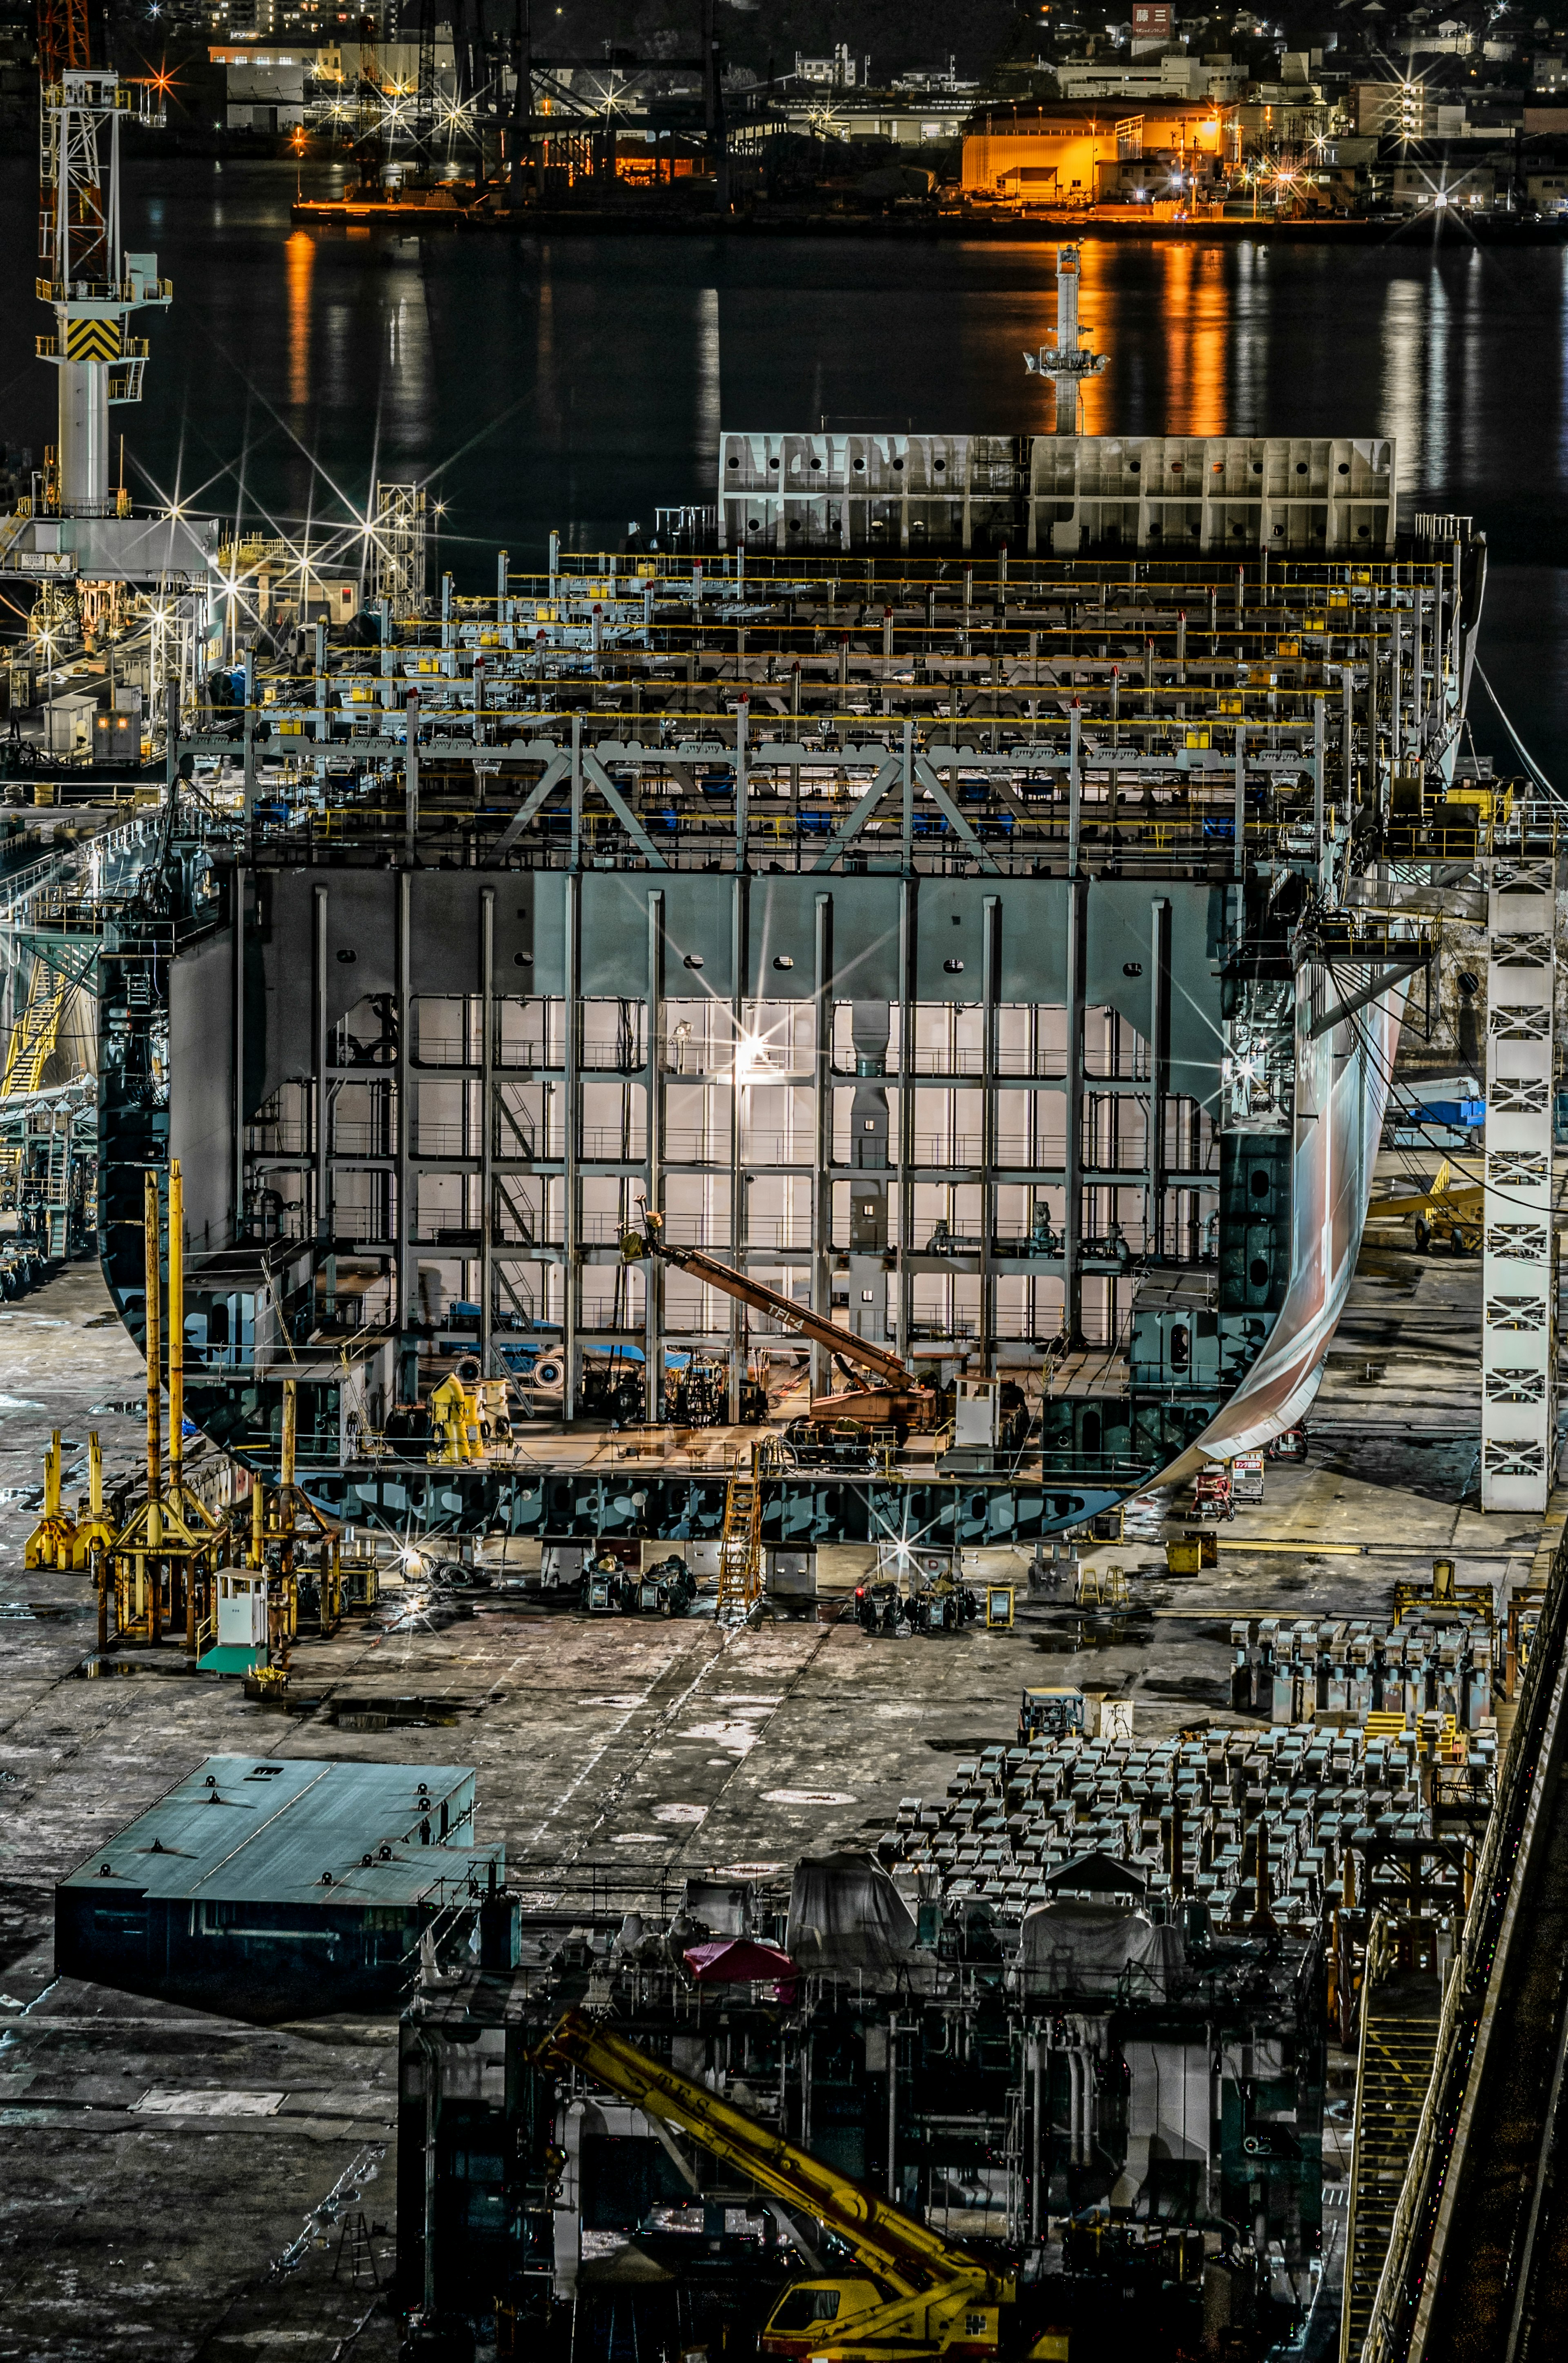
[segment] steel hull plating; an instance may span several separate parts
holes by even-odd
[[[1260,1448],[1304,1418],[1318,1391],[1324,1363],[1356,1266],[1398,1040],[1401,996],[1397,989],[1313,1040],[1309,1036],[1309,971],[1298,979],[1292,1250],[1287,1293],[1267,1344],[1219,1416],[1154,1481],[1157,1487],[1188,1482],[1207,1463]]]

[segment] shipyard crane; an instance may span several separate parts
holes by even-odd
[[[39,0],[37,11],[39,82],[45,91],[59,83],[66,69],[86,69],[91,63],[86,0]]]
[[[112,66],[91,66],[85,0],[39,0],[40,178],[38,295],[55,312],[56,335],[37,339],[38,355],[56,367],[58,382],[58,439],[45,461],[45,512],[97,518],[129,515],[123,490],[111,492],[109,407],[139,401],[147,343],[129,332],[134,316],[148,306],[168,306],[171,290],[158,277],[155,255],[126,250],[121,239],[119,125],[130,107],[132,89]],[[167,78],[156,77],[138,87],[144,120],[162,120],[159,105]]]
[[[650,2116],[673,2125],[726,2165],[742,2171],[793,2214],[817,2221],[849,2249],[859,2270],[796,2280],[783,2291],[759,2337],[760,2353],[830,2363],[889,2363],[892,2357],[989,2357],[1021,2351],[1040,2363],[1067,2354],[1066,2337],[1053,2329],[1021,2348],[1014,2333],[1014,2279],[766,2127],[713,2092],[655,2059],[602,2022],[575,2007],[559,2018],[533,2057],[543,2070],[576,2068]]]
[[[927,1433],[943,1425],[950,1409],[946,1392],[920,1380],[892,1349],[853,1335],[834,1321],[695,1248],[678,1246],[666,1237],[664,1214],[649,1210],[641,1227],[628,1230],[622,1237],[622,1257],[628,1262],[657,1256],[752,1309],[777,1320],[781,1327],[829,1350],[852,1382],[857,1375],[851,1364],[868,1374],[873,1383],[812,1399],[812,1419],[842,1419]]]

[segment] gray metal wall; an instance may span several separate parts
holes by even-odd
[[[306,869],[257,879],[243,1012],[236,1008],[229,938],[174,963],[171,1149],[182,1158],[191,1243],[215,1248],[233,1239],[246,1184],[276,1186],[289,1205],[286,1236],[381,1253],[394,1267],[386,1312],[393,1328],[431,1317],[421,1277],[443,1265],[442,1299],[478,1298],[487,1348],[492,1324],[514,1331],[519,1287],[565,1338],[634,1333],[657,1371],[665,1337],[742,1337],[727,1305],[666,1322],[665,1293],[686,1284],[659,1270],[635,1275],[630,1318],[607,1319],[617,1231],[637,1199],[682,1210],[685,1237],[765,1270],[805,1266],[813,1304],[850,1304],[853,1326],[908,1345],[949,1270],[960,1273],[982,1337],[1037,1339],[1043,1298],[1020,1282],[1050,1280],[1077,1328],[1087,1273],[1098,1275],[1097,1323],[1115,1319],[1117,1264],[1092,1237],[1114,1221],[1177,1245],[1165,1223],[1168,1190],[1219,1187],[1167,1148],[1167,1109],[1212,1107],[1222,1050],[1218,968],[1235,888],[1211,880]],[[726,1071],[765,1004],[801,1012],[801,1047],[756,1080],[795,1094],[789,1157],[756,1148]],[[334,1045],[339,1022],[382,996],[397,1039],[379,1063],[354,1065]],[[963,1056],[920,1046],[921,1012],[970,1012]],[[240,1033],[254,1153],[234,1155],[235,1052]],[[977,1238],[952,1259],[927,1249],[934,1205]],[[923,1093],[963,1105],[940,1152],[918,1114]],[[1048,1193],[1061,1239],[1046,1253],[1017,1240]],[[1124,1023],[1125,1059],[1086,1048],[1095,1011]],[[748,1207],[796,1188],[790,1228],[748,1223]],[[616,1093],[640,1109],[627,1147],[603,1141]],[[501,1191],[529,1196],[536,1243],[509,1223]],[[606,1004],[631,1026],[624,1056],[602,1039]],[[692,1065],[673,1033],[681,1009],[705,1039]],[[536,1147],[525,1149],[510,1120],[531,1092]],[[711,1092],[693,1149],[691,1107]]]
[[[778,551],[832,548],[911,550],[1010,543],[1031,553],[1125,547],[1177,556],[1227,551],[1382,558],[1394,550],[1397,494],[1397,446],[1387,438],[1102,437],[823,434],[768,430],[728,432],[721,436],[717,483],[720,546]]]

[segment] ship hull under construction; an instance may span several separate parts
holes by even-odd
[[[1480,603],[1484,544],[1424,540],[1372,561],[1043,557],[955,569],[902,557],[574,560],[426,619],[383,616],[381,645],[318,649],[315,676],[251,682],[238,713],[203,716],[183,751],[243,779],[245,823],[221,846],[187,820],[198,893],[160,953],[105,963],[101,1194],[105,1268],[134,1331],[142,1281],[125,1219],[148,1163],[179,1156],[184,1175],[192,1415],[259,1466],[275,1459],[284,1380],[297,1385],[302,1476],[350,1520],[517,1535],[718,1534],[727,1473],[712,1443],[774,1439],[764,1525],[782,1543],[934,1532],[957,1542],[1030,1540],[1301,1420],[1354,1267],[1402,1011],[1429,956],[1422,930],[1373,885],[1397,851],[1474,856],[1476,808],[1447,794]],[[897,1355],[917,1382],[1011,1381],[1028,1403],[1021,1443],[799,1419],[850,1379],[856,1338]],[[848,1361],[661,1261],[626,1265],[621,1240],[656,1205],[679,1240],[838,1326]],[[504,1384],[509,1436],[454,1441],[429,1406],[448,1374]]]

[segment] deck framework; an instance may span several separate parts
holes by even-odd
[[[1375,881],[1484,859],[1507,800],[1453,779],[1485,545],[1443,538],[1376,561],[993,558],[985,565],[854,557],[558,556],[546,577],[499,574],[496,594],[400,620],[383,609],[367,646],[317,633],[301,671],[241,659],[235,704],[183,718],[169,758],[239,807],[216,831],[186,797],[171,830],[198,838],[206,917],[143,1004],[168,1048],[164,1104],[134,1082],[105,1105],[107,1193],[152,1143],[183,1159],[203,1416],[242,1448],[269,1446],[284,1363],[303,1385],[302,1464],[425,1461],[397,1416],[460,1357],[518,1379],[560,1425],[688,1417],[709,1363],[731,1423],[752,1366],[784,1404],[784,1340],[745,1330],[739,1308],[676,1270],[622,1264],[619,1239],[643,1204],[666,1212],[672,1238],[712,1250],[905,1356],[977,1371],[1061,1367],[1036,1428],[1042,1480],[1121,1490],[1204,1429],[1261,1349],[1286,1298],[1292,1261],[1297,1039],[1420,979],[1424,925]],[[134,1045],[147,1033],[128,960],[107,968],[108,1026]]]

